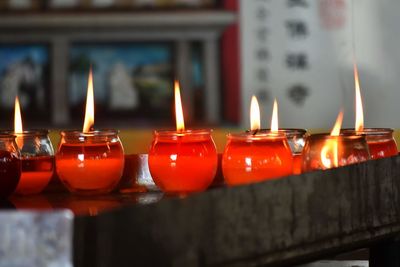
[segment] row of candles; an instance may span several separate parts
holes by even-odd
[[[270,129],[260,129],[260,111],[256,97],[252,97],[250,115],[251,126],[249,131],[228,134],[226,147],[222,156],[222,169],[225,182],[229,185],[238,185],[261,181],[314,170],[321,170],[348,165],[368,160],[397,155],[397,148],[393,135],[393,130],[388,128],[364,128],[362,104],[357,69],[354,65],[356,97],[356,120],[355,129],[340,129],[344,112],[340,112],[331,133],[309,135],[305,129],[278,129],[278,106],[275,100]],[[107,193],[115,189],[122,175],[124,164],[124,151],[117,130],[94,130],[94,97],[92,75],[90,70],[88,82],[84,127],[82,131],[62,131],[60,144],[55,156],[47,130],[23,131],[20,107],[17,96],[15,103],[14,131],[4,131],[0,133],[0,197],[7,197],[14,193],[21,195],[37,194],[43,191],[56,171],[60,180],[70,192],[89,195]],[[153,141],[149,153],[149,169],[155,183],[164,192],[174,194],[184,194],[206,190],[211,185],[217,172],[218,160],[217,151],[210,130],[186,130],[184,120],[179,85],[176,81],[174,85],[176,125],[176,131],[155,131]]]

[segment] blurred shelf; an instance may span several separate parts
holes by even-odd
[[[24,14],[16,15],[4,14],[0,16],[0,29],[15,29],[28,30],[40,28],[43,29],[68,28],[82,29],[83,28],[135,28],[160,27],[164,28],[187,27],[225,27],[236,20],[236,13],[225,11],[213,11],[168,11],[148,12],[150,11],[131,13],[64,13]]]

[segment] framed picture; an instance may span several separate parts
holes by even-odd
[[[14,101],[16,96],[19,96],[22,109],[22,114],[24,118],[29,118],[29,121],[40,121],[47,124],[50,120],[50,98],[49,81],[50,77],[49,70],[49,47],[45,44],[0,44],[0,109],[1,115],[3,121],[9,121],[11,126],[13,121]]]
[[[77,119],[82,117],[86,97],[88,73],[91,65],[93,71],[96,112],[96,118],[105,117],[115,119],[128,117],[133,119],[160,120],[171,119],[173,90],[173,45],[167,42],[149,43],[145,42],[129,43],[83,44],[74,44],[70,49],[69,84],[68,90],[71,119]]]

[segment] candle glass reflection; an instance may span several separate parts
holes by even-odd
[[[77,131],[65,131],[61,132],[61,139],[56,156],[56,167],[57,173],[61,181],[70,192],[86,195],[104,194],[113,190],[117,185],[122,176],[124,165],[124,151],[118,135],[118,131],[114,130],[103,130],[84,133]]]
[[[15,141],[16,136],[9,134],[1,133],[0,136],[0,198],[6,198],[12,194],[15,190],[17,186],[20,179],[21,171],[21,162],[19,158],[20,154],[18,147]]]
[[[16,137],[16,142],[21,153],[21,160],[22,170],[21,177],[16,190],[15,193],[21,195],[37,194],[43,191],[53,176],[54,168],[54,152],[52,144],[48,136],[49,131],[41,129],[42,130],[30,130],[19,133],[15,133]]]
[[[222,161],[222,169],[225,181],[229,185],[238,185],[262,181],[292,174],[293,170],[293,159],[289,144],[284,133],[275,133],[264,131],[262,133],[254,134],[249,133],[237,134],[229,134],[227,144],[224,151]]]
[[[332,136],[328,134],[315,134],[308,137],[302,153],[302,172],[305,172],[315,170],[322,170],[344,166],[365,161],[370,158],[368,146],[364,135],[348,135]]]
[[[149,154],[149,169],[154,181],[159,188],[163,191],[170,194],[183,194],[202,191],[206,190],[212,182],[216,174],[218,162],[216,147],[211,135],[211,130],[188,130],[184,131],[155,131],[153,140]]]
[[[285,134],[286,137],[290,147],[293,157],[293,174],[298,175],[296,174],[301,174],[302,157],[301,154],[304,147],[307,136],[309,135],[305,129],[286,128],[281,128],[277,131],[284,134]],[[264,131],[263,129],[261,132]],[[271,130],[266,130],[269,131]]]
[[[393,129],[387,128],[365,128],[361,131],[356,131],[353,129],[343,129],[341,134],[348,135],[365,135],[367,143],[369,148],[371,159],[375,159],[389,157],[394,156],[398,154],[397,145],[393,135]]]

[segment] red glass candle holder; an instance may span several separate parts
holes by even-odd
[[[238,185],[262,181],[292,174],[293,170],[293,157],[285,134],[281,133],[274,133],[263,131],[262,133],[256,134],[247,133],[239,134],[229,134],[227,144],[224,151],[222,161],[222,169],[225,180],[228,185]]]
[[[15,141],[16,135],[6,134],[2,133],[4,134],[0,134],[0,198],[6,198],[12,194],[15,190],[20,179],[21,171],[21,162],[19,158],[20,154],[18,147]]]
[[[343,129],[341,134],[348,135],[365,135],[366,139],[369,149],[371,159],[375,159],[389,157],[394,156],[398,154],[397,145],[393,135],[393,129],[387,128],[364,128],[364,130],[356,132],[354,129]]]
[[[315,134],[308,137],[302,153],[302,171],[304,172],[316,170],[322,170],[354,164],[368,160],[370,158],[368,146],[364,135],[348,135],[332,136],[328,134]]]
[[[203,191],[209,187],[213,180],[217,170],[218,160],[216,147],[211,135],[211,130],[187,130],[182,132],[172,131],[155,131],[153,140],[149,154],[149,168],[153,179],[157,186],[164,192],[174,194],[182,194]]]
[[[102,130],[87,133],[83,133],[79,131],[65,131],[61,132],[61,139],[56,156],[56,167],[57,173],[61,181],[70,192],[86,195],[91,195],[108,193],[116,187],[122,176],[124,165],[124,151],[116,130]]]
[[[23,195],[37,194],[43,191],[46,186],[47,186],[53,175],[54,169],[54,152],[52,144],[48,136],[49,130],[30,130],[20,133],[16,133],[16,142],[21,154],[21,158],[22,171],[19,183],[15,192],[16,194]]]

